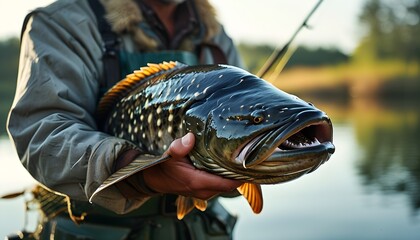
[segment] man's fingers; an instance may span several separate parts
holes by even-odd
[[[242,183],[239,181],[229,179],[197,169],[189,162],[187,157],[186,157],[193,148],[195,143],[195,137],[193,133],[188,133],[183,137],[172,142],[165,154],[170,155],[172,159],[157,165],[154,167],[144,170],[144,179],[146,184],[152,189],[157,192],[166,193],[173,193],[188,196],[196,197],[202,199],[206,199],[223,192],[229,192],[239,187]]]
[[[185,166],[179,169],[181,175],[185,177],[184,181],[186,181],[185,184],[194,192],[199,192],[205,190],[217,192],[228,192],[234,190],[242,184],[241,182],[229,179],[194,168],[191,168],[190,164],[182,161],[175,163]],[[195,136],[191,133],[187,133],[183,138],[175,140],[168,149],[167,154],[171,155],[173,159],[174,158],[180,159],[186,156],[190,152],[193,147],[195,143]],[[188,167],[184,165],[188,164]]]
[[[194,177],[190,182],[190,187],[193,191],[197,191],[204,190],[203,187],[204,185],[206,190],[218,192],[228,192],[232,191],[238,187],[242,184],[242,182],[235,180],[225,178],[214,174],[208,173],[207,172],[195,169],[195,172]]]
[[[180,158],[186,156],[191,151],[194,146],[195,142],[195,138],[194,134],[190,133],[189,133],[180,139],[177,139],[172,142],[166,153],[174,158]]]

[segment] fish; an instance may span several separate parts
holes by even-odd
[[[242,181],[244,183],[236,190],[245,197],[254,213],[260,213],[263,207],[262,184],[277,184],[293,180],[313,171],[328,160],[335,150],[333,142],[333,128],[331,120],[326,113],[316,108],[313,104],[281,90],[270,83],[238,67],[220,64],[191,66],[171,61],[172,62],[151,63],[128,75],[114,86],[103,96],[98,105],[97,112],[98,125],[107,133],[133,142],[145,155],[111,175],[94,193],[91,198],[100,191],[123,179],[149,167],[168,160],[171,156],[162,156],[173,140],[181,137],[190,132],[195,135],[195,146],[189,154],[189,158],[195,167],[223,177]],[[177,196],[177,216],[180,220],[194,208],[204,211],[207,205],[207,201],[184,196]]]

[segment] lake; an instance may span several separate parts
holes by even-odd
[[[255,216],[243,198],[221,199],[222,203],[234,214],[239,216],[235,231],[235,239],[420,239],[420,109],[417,105],[418,101],[392,102],[379,102],[372,100],[354,100],[343,103],[328,103],[313,101],[315,105],[327,112],[333,120],[336,151],[329,161],[314,172],[291,182],[270,186],[263,186],[264,208],[261,214]],[[34,182],[21,166],[7,137],[0,137],[0,150],[2,165],[0,169],[0,195],[21,190]],[[0,200],[0,237],[24,228],[24,203],[23,198],[8,200]]]

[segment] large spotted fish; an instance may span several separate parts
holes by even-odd
[[[155,164],[165,161],[170,157],[161,157],[172,141],[189,132],[195,133],[196,144],[189,156],[192,162],[196,167],[227,178],[242,180],[244,184],[237,189],[247,200],[255,213],[260,213],[263,204],[260,184],[274,184],[289,181],[313,171],[326,161],[334,151],[332,140],[332,124],[327,115],[312,105],[280,90],[269,83],[237,67],[222,65],[189,66],[176,62],[150,64],[129,75],[106,93],[98,105],[98,118],[105,131],[111,134],[134,142],[146,155],[118,171],[103,183],[94,194],[118,181]],[[206,201],[179,196],[177,202],[179,220],[195,207],[205,211]]]

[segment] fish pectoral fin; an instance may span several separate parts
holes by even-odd
[[[195,208],[196,208],[201,211],[205,211],[207,207],[207,201],[205,200],[194,198],[193,197],[193,201]]]
[[[240,186],[236,189],[240,192],[239,193],[243,195],[248,202],[251,207],[253,211],[253,212],[257,214],[261,212],[263,207],[263,199],[261,187],[259,184],[247,183],[245,183]]]
[[[183,219],[186,215],[194,209],[194,207],[201,211],[205,211],[207,207],[207,202],[208,201],[195,198],[182,196],[181,195],[177,198],[176,202],[177,208],[177,217],[179,220]]]
[[[96,194],[97,195],[101,191],[116,183],[141,171],[148,168],[160,163],[166,161],[172,157],[168,155],[164,156],[143,155],[138,157],[126,166],[120,169],[107,178],[96,190],[89,199],[90,203]]]
[[[177,218],[181,221],[184,217],[185,216],[194,209],[194,203],[192,198],[179,195],[176,201],[177,209]]]

